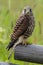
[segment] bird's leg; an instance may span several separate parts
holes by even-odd
[[[27,39],[23,39],[23,45],[27,46],[28,44]]]

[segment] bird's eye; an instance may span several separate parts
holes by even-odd
[[[31,8],[30,11],[31,12],[32,12]]]

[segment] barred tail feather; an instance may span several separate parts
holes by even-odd
[[[8,58],[9,60],[12,54],[15,49],[15,47],[19,44],[20,44],[19,40],[18,42],[14,44],[10,53]]]
[[[11,41],[7,47],[6,49],[8,49],[8,52],[10,48],[13,47],[15,41]]]

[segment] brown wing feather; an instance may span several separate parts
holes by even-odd
[[[14,28],[13,34],[11,36],[11,40],[15,40],[19,38],[18,37],[22,35],[26,30],[28,26],[28,22],[25,16],[21,16],[17,21],[16,26]]]
[[[8,51],[11,47],[13,47],[14,44],[20,36],[24,34],[27,29],[28,25],[28,21],[26,17],[24,16],[19,16],[21,17],[17,20],[16,27],[15,25],[14,30],[11,36],[11,41],[7,47]]]

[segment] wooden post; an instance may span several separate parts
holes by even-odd
[[[0,65],[18,65],[16,64],[4,62],[0,62]]]
[[[29,45],[26,46],[24,45],[25,46],[21,45],[16,46],[14,54],[14,58],[18,60],[20,60],[30,62],[43,64],[43,46],[42,45],[38,45],[33,44]]]

